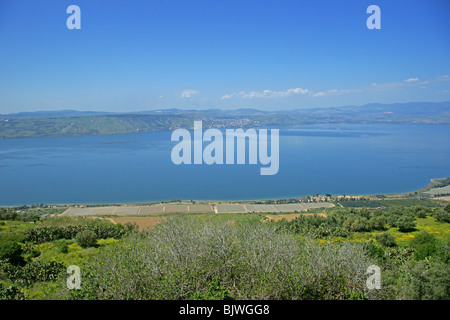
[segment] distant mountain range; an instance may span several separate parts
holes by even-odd
[[[22,112],[7,114],[0,114],[0,119],[33,119],[44,118],[65,117],[93,116],[98,115],[114,114],[111,112],[105,112],[87,111],[65,110],[58,110],[56,111],[42,111],[26,112]]]
[[[238,127],[283,126],[324,123],[397,123],[420,124],[450,124],[450,101],[446,102],[420,102],[385,104],[368,104],[361,106],[352,106],[321,108],[314,108],[278,111],[263,111],[251,108],[232,110],[211,109],[205,110],[161,109],[138,112],[119,113],[109,112],[81,111],[70,110],[27,112],[0,115],[0,138],[38,137],[72,135],[102,134],[171,130],[182,127],[191,128],[194,120],[204,120],[204,127],[229,128]]]

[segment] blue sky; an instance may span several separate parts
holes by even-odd
[[[135,0],[108,1],[76,0],[0,0],[0,113],[42,110],[74,109],[78,110],[137,111],[159,108],[255,108],[267,110],[283,110],[299,108],[356,105],[375,102],[386,103],[417,101],[450,101],[450,3],[446,0],[388,0],[319,0],[311,1],[289,0]],[[381,30],[370,30],[366,27],[367,7],[374,4],[381,8]],[[68,30],[66,8],[73,3],[81,8],[81,30]]]

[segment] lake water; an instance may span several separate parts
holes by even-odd
[[[170,141],[171,132],[158,132],[70,137],[62,137],[0,140],[0,206],[6,206],[43,203],[48,204],[69,203],[137,203],[176,199],[213,200],[240,200],[296,197],[317,194],[373,194],[407,192],[421,188],[430,183],[430,178],[450,177],[450,126],[440,125],[347,125],[320,125],[280,128],[279,172],[272,176],[260,176],[260,165],[174,165],[171,160],[171,150],[176,143]]]

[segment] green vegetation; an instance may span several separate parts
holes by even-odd
[[[114,225],[109,220],[77,217],[53,217],[38,215],[36,220],[21,219],[23,212],[14,216],[14,209],[1,211],[0,236],[0,299],[234,299],[450,299],[450,224],[448,220],[450,205],[444,207],[437,202],[429,202],[435,205],[389,206],[378,208],[326,208],[326,216],[302,215],[290,221],[283,220],[273,221],[265,218],[268,213],[217,214],[168,214],[160,216],[166,219],[148,231],[138,232],[135,225]],[[367,266],[377,264],[382,271],[382,290],[369,290],[365,284]],[[82,289],[69,290],[66,285],[68,265],[79,265],[82,273]],[[25,214],[33,215],[33,209]]]
[[[56,227],[43,227],[35,228],[28,230],[25,234],[26,240],[38,243],[50,242],[55,240],[62,239],[73,239],[77,234],[88,231],[92,232],[96,238],[102,239],[111,238],[118,238],[122,237],[125,233],[123,226],[95,225],[72,225],[74,226]]]
[[[342,200],[338,202],[344,207],[351,208],[367,207],[368,208],[388,208],[398,206],[408,206],[406,207],[414,206],[437,207],[439,206],[436,203],[430,200],[410,199],[403,199],[381,200],[359,200],[353,199],[355,200]]]
[[[254,299],[349,299],[353,297],[363,297],[372,294],[364,290],[364,283],[358,281],[365,271],[364,265],[373,262],[367,255],[365,246],[359,243],[329,244],[323,246],[313,241],[305,239],[300,241],[293,234],[280,230],[275,224],[253,223],[238,223],[233,226],[226,222],[181,217],[172,219],[156,226],[153,230],[124,239],[120,244],[107,247],[91,260],[84,272],[82,290],[66,292],[69,298],[80,299]],[[317,254],[311,255],[311,250]]]
[[[19,214],[12,209],[0,209],[2,219],[0,225],[0,299],[48,299],[50,293],[59,291],[66,276],[66,268],[71,264],[83,265],[93,254],[94,248],[83,248],[76,244],[78,234],[88,234],[100,239],[93,244],[98,248],[106,247],[116,242],[128,232],[120,225],[114,225],[107,220],[64,217],[52,217],[40,218],[42,214],[35,214],[39,209],[27,209],[26,213],[21,209]],[[26,219],[31,215],[37,219]]]
[[[416,230],[416,218],[435,215],[440,216],[443,210],[440,208],[430,208],[418,206],[412,207],[401,207],[395,206],[391,208],[384,210],[377,209],[371,210],[367,208],[357,209],[335,209],[329,210],[327,217],[317,215],[309,216],[305,215],[297,218],[289,222],[282,220],[277,223],[294,232],[318,238],[330,236],[337,237],[349,237],[354,233],[378,231],[384,231],[390,228],[396,228],[403,233]]]
[[[442,188],[447,186],[450,185],[450,177],[446,178],[438,179],[433,179],[431,184],[426,187],[425,190],[428,191],[435,188]]]
[[[193,123],[190,118],[184,116],[174,115],[117,114],[113,115],[103,115],[72,117],[39,118],[27,119],[10,119],[7,121],[0,121],[0,138],[35,137],[75,135],[108,134],[167,130],[171,130],[180,127],[191,127]]]
[[[306,124],[329,123],[399,123],[450,124],[448,113],[449,102],[441,102],[439,103],[415,103],[387,105],[378,104],[359,107],[350,107],[334,108],[330,114],[330,108],[320,108],[296,110],[289,112],[268,112],[251,109],[233,110],[183,110],[171,109],[145,113],[133,114],[103,114],[72,112],[34,113],[22,115],[0,115],[0,138],[34,137],[123,133],[169,130],[182,127],[191,129],[194,120],[201,118],[204,122],[204,127],[229,127],[290,126]]]
[[[387,232],[381,234],[379,234],[375,237],[376,241],[381,245],[385,247],[393,247],[397,246],[397,244],[394,236],[391,234]]]
[[[22,248],[18,242],[8,241],[3,241],[1,246],[0,249],[0,260],[5,260],[9,261],[12,265],[20,265],[24,263],[24,260],[22,256]]]
[[[82,248],[86,248],[95,246],[97,242],[97,235],[91,230],[86,230],[79,232],[76,234],[76,238],[77,244],[79,244]]]

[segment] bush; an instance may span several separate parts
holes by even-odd
[[[436,236],[427,232],[428,231],[422,231],[409,241],[409,245],[414,248],[416,249],[420,246],[424,244],[431,243],[435,243],[437,240]]]
[[[20,265],[24,264],[24,259],[22,256],[22,248],[19,243],[11,241],[6,241],[8,242],[2,242],[0,245],[0,260],[6,260],[15,265]]]
[[[448,240],[445,242],[443,241],[438,245],[436,255],[436,260],[448,264],[450,264],[450,240]]]
[[[10,280],[20,285],[24,286],[28,286],[36,282],[41,282],[54,281],[63,273],[65,269],[64,265],[60,263],[55,261],[51,261],[50,263],[45,263],[38,261],[34,261],[27,264],[23,267],[11,267],[6,269],[6,272]]]
[[[387,222],[386,218],[382,216],[373,216],[369,221],[371,230],[378,230],[383,231],[381,230],[386,230],[386,226]]]
[[[435,210],[434,210],[432,215],[437,221],[442,222],[450,223],[450,213],[447,211],[440,208]]]
[[[17,219],[23,222],[37,222],[40,218],[40,213],[38,212],[36,213],[23,213],[18,215]]]
[[[95,246],[97,241],[97,237],[95,233],[93,231],[89,230],[84,230],[86,231],[79,232],[76,236],[76,240],[79,245],[83,248],[91,247]]]
[[[0,220],[16,220],[17,216],[17,214],[14,210],[10,209],[0,208]]]
[[[138,232],[139,231],[139,227],[137,223],[135,222],[127,222],[123,224],[125,232],[128,233]]]
[[[80,290],[65,290],[69,298],[80,299],[200,299],[346,299],[365,296],[366,290],[364,273],[369,265],[373,264],[373,259],[369,258],[364,244],[348,242],[320,244],[316,241],[305,239],[300,243],[296,236],[279,228],[278,224],[262,223],[249,223],[233,225],[227,222],[221,222],[192,218],[175,218],[159,224],[150,231],[131,235],[122,241],[104,248],[84,266],[83,284]]]
[[[64,254],[68,253],[69,247],[68,248],[69,243],[68,242],[70,241],[63,239],[56,241],[55,244],[58,249],[59,252]]]
[[[25,300],[25,296],[20,290],[20,289],[15,286],[12,286],[4,287],[2,283],[0,283],[0,300]]]
[[[65,239],[69,240],[75,238],[77,234],[83,231],[89,230],[95,233],[96,238],[100,239],[115,238],[117,239],[122,237],[126,232],[123,226],[119,225],[115,226],[101,225],[68,225],[66,226],[57,227],[53,226],[49,226],[34,228],[27,231],[25,235],[26,240],[38,243],[49,242],[54,241],[60,239]]]
[[[444,209],[447,213],[450,213],[450,204],[447,204]]]
[[[426,218],[427,214],[431,212],[430,211],[429,208],[425,208],[427,207],[416,205],[413,209],[414,213],[417,218]]]
[[[23,249],[22,256],[23,256],[25,261],[31,261],[35,258],[39,256],[41,253],[39,249],[32,243],[31,242],[27,242],[23,244],[22,245],[22,251]]]
[[[378,243],[385,247],[395,247],[397,244],[393,235],[387,232],[375,236]]]
[[[425,231],[422,231],[414,238],[409,241],[409,246],[415,249],[415,260],[422,260],[428,257],[432,257],[436,255],[439,244],[438,239],[433,235]]]
[[[379,245],[375,242],[371,240],[366,243],[366,249],[368,252],[369,256],[379,261],[385,256],[385,250]]]
[[[412,300],[450,300],[450,267],[448,264],[440,263],[436,263],[429,265],[423,262],[419,262],[411,269],[411,278],[408,288],[410,290],[406,290],[406,298]]]

